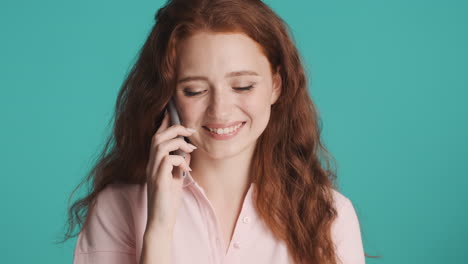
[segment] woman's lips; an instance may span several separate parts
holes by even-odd
[[[245,126],[246,122],[242,122],[242,125],[234,131],[230,133],[222,134],[218,134],[214,132],[211,132],[207,127],[203,127],[208,134],[209,135],[213,138],[219,140],[226,140],[231,138],[237,135],[241,129]]]
[[[241,123],[245,123],[247,121],[235,121],[237,122],[225,123],[224,124],[218,123],[209,123],[202,127],[205,127],[215,129],[222,128],[222,129],[235,126]]]

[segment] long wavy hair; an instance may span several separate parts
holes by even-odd
[[[170,0],[156,13],[154,26],[138,55],[138,59],[121,87],[116,101],[113,131],[95,165],[86,178],[75,188],[70,197],[69,204],[74,192],[84,183],[88,183],[88,195],[72,204],[68,211],[68,229],[62,242],[77,235],[86,226],[88,213],[94,205],[96,197],[108,184],[116,182],[135,184],[146,184],[145,169],[148,161],[152,136],[162,122],[164,110],[175,90],[177,44],[192,34],[202,31],[215,32],[242,32],[257,42],[268,59],[273,72],[279,70],[282,80],[282,93],[272,108],[270,120],[265,130],[259,138],[254,152],[250,174],[256,186],[254,194],[255,207],[259,215],[277,238],[283,240],[296,263],[334,264],[338,261],[331,235],[331,226],[338,214],[333,201],[332,189],[337,189],[335,170],[330,169],[330,160],[336,163],[321,141],[321,127],[317,110],[308,93],[306,75],[298,52],[292,40],[286,23],[260,0]],[[78,224],[78,233],[72,234]]]

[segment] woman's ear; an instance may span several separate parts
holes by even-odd
[[[280,72],[280,66],[278,66],[275,73],[272,76],[272,93],[270,103],[272,105],[276,102],[280,95],[282,91],[282,80]]]

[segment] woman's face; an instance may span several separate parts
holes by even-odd
[[[260,49],[257,43],[244,34],[240,33],[215,33],[201,32],[191,36],[180,43],[178,47],[177,70],[177,82],[175,100],[183,125],[198,130],[188,139],[198,147],[197,152],[203,152],[214,159],[222,159],[253,151],[257,140],[267,126],[270,116],[271,105],[276,101],[280,93],[281,81],[279,74],[272,75],[269,62]],[[210,132],[210,128],[215,132]]]

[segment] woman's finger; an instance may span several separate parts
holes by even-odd
[[[154,145],[158,145],[166,141],[180,136],[187,137],[191,136],[192,134],[196,132],[196,130],[192,130],[181,125],[173,125],[168,128],[158,133],[154,134],[153,139],[153,143]]]
[[[156,147],[159,149],[156,151],[156,155],[153,159],[154,164],[160,164],[165,156],[169,155],[171,151],[176,151],[174,150],[180,149],[186,153],[185,155],[187,156],[187,154],[192,152],[197,147],[190,147],[193,146],[193,145],[184,141],[184,140],[180,138],[177,138],[164,142]]]
[[[153,179],[161,183],[162,182],[168,181],[172,180],[173,176],[171,172],[171,170],[172,172],[174,167],[179,167],[181,170],[186,171],[190,171],[190,169],[185,160],[182,156],[178,155],[168,155],[163,158],[163,159],[158,169],[157,175],[160,175],[160,179]],[[168,176],[166,175],[172,175],[172,177],[168,178],[164,178]],[[160,185],[163,186],[168,186],[166,185]],[[178,177],[177,175],[176,178]]]
[[[165,112],[164,117],[160,126],[157,130],[156,133],[158,133],[165,130],[168,126],[169,128],[170,118],[167,110],[165,110]]]

